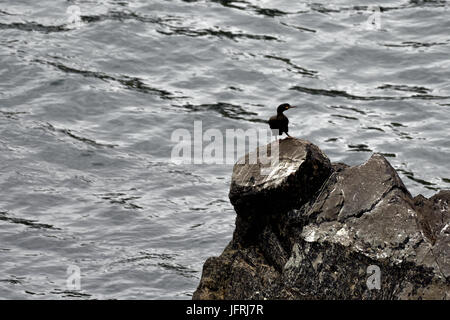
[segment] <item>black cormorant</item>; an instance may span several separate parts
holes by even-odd
[[[293,138],[288,134],[288,125],[289,121],[288,118],[282,113],[285,111],[292,108],[296,108],[287,103],[282,103],[284,104],[279,105],[277,109],[277,115],[270,118],[268,122],[270,127],[272,130],[277,129],[278,129],[278,135],[282,135],[284,132],[289,138]]]

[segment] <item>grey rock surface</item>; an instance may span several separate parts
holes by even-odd
[[[420,195],[413,199],[394,169],[382,155],[375,154],[364,164],[352,167],[342,164],[332,164],[319,148],[307,141],[296,139],[285,139],[280,142],[280,162],[269,171],[269,175],[260,176],[259,164],[239,163],[234,167],[230,192],[230,199],[236,210],[236,227],[232,240],[219,257],[211,257],[205,262],[200,283],[194,294],[193,299],[450,299],[450,293],[450,191],[442,191],[428,199]]]

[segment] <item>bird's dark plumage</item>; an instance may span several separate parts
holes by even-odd
[[[271,129],[274,130],[278,129],[278,135],[282,135],[284,132],[289,137],[290,137],[288,133],[288,127],[289,121],[287,117],[283,114],[283,112],[289,109],[295,107],[285,103],[280,105],[279,105],[277,109],[277,115],[270,118],[268,122]]]

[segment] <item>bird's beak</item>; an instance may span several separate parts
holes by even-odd
[[[297,106],[291,106],[288,108],[297,108]]]

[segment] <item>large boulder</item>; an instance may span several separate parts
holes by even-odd
[[[199,286],[194,294],[193,299],[450,299],[450,213],[449,209],[450,191],[442,191],[429,199],[422,196],[412,198],[394,169],[382,155],[374,154],[365,164],[349,167],[344,164],[331,164],[326,156],[315,146],[305,140],[285,139],[280,142],[280,164],[272,168],[272,178],[257,176],[255,167],[240,163],[235,165],[231,184],[230,199],[236,210],[236,227],[232,240],[220,256],[207,259]]]
[[[325,154],[316,146],[306,140],[294,139],[286,139],[279,141],[273,142],[264,148],[257,148],[254,152],[247,154],[237,162],[233,169],[229,198],[238,215],[258,215],[275,213],[280,214],[294,208],[299,208],[314,195],[331,173],[331,163]],[[262,156],[268,156],[265,162],[252,160]],[[278,147],[278,152],[273,151]]]
[[[276,141],[263,148],[258,148],[253,152],[240,159],[234,167],[229,195],[230,200],[237,214],[235,237],[237,241],[244,243],[257,240],[264,226],[271,225],[271,220],[276,220],[290,210],[294,208],[299,208],[312,198],[332,172],[332,166],[326,155],[316,146],[306,140],[287,139]],[[261,157],[266,157],[265,161],[259,161]]]

